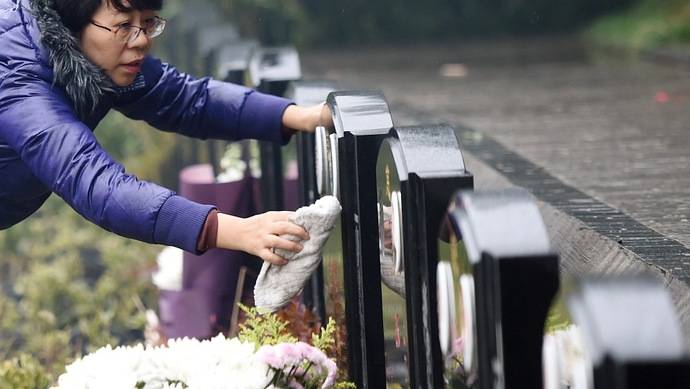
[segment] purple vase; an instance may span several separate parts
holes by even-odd
[[[229,331],[235,303],[238,299],[237,295],[253,288],[253,277],[247,277],[247,281],[238,292],[238,279],[241,267],[247,267],[251,273],[258,273],[261,265],[261,260],[244,252],[216,249],[212,249],[199,256],[185,252],[183,258],[183,279],[181,291],[161,291],[160,304],[161,324],[167,338],[191,337],[198,338],[209,338],[221,332],[225,333]],[[248,176],[238,181],[223,183],[215,183],[211,166],[207,164],[189,166],[180,172],[180,195],[194,201],[217,206],[219,211],[241,217],[247,217],[256,213],[253,196],[254,179]]]

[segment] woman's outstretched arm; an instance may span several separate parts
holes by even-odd
[[[60,196],[80,214],[97,225],[123,236],[147,242],[175,246],[191,252],[196,252],[197,239],[212,206],[199,204],[188,200],[163,187],[141,180],[125,171],[124,167],[112,159],[100,145],[89,128],[76,118],[64,95],[60,94],[49,82],[22,75],[17,72],[12,75],[7,87],[0,90],[0,138],[18,153],[24,163],[37,178],[49,189]]]
[[[141,73],[144,78],[138,81],[140,86],[122,94],[117,100],[115,108],[133,119],[144,120],[156,128],[200,139],[222,139],[226,140],[253,139],[271,141],[284,144],[288,143],[291,133],[285,129],[308,130],[306,122],[312,111],[299,107],[294,107],[290,100],[261,93],[242,86],[205,78],[197,79],[176,70],[174,66],[162,62],[148,55],[143,63]]]

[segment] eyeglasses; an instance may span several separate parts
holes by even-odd
[[[123,43],[129,43],[137,39],[142,31],[151,39],[160,35],[163,31],[167,23],[166,19],[161,18],[156,16],[156,17],[146,20],[143,27],[132,25],[128,23],[124,23],[113,29],[99,24],[93,21],[90,21],[91,24],[114,33],[116,39]]]

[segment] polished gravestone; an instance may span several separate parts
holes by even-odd
[[[449,208],[449,223],[446,235],[448,243],[440,243],[441,259],[437,270],[438,288],[439,341],[444,357],[447,381],[476,388],[537,389],[542,387],[542,347],[544,327],[548,311],[559,285],[558,258],[552,251],[547,232],[537,206],[529,193],[520,190],[476,193],[459,192]]]
[[[205,70],[206,65],[199,53],[199,31],[206,26],[215,26],[223,24],[222,15],[218,10],[216,6],[205,0],[186,2],[182,4],[179,12],[168,20],[165,34],[161,36],[161,41],[166,58],[179,72],[188,74],[194,77],[200,77],[206,75]],[[171,167],[171,171],[177,171],[188,165],[198,163],[203,160],[204,151],[206,147],[201,140],[185,137],[177,141],[175,153],[177,157]],[[232,39],[236,38],[236,32],[233,32]]]
[[[182,71],[197,76],[201,76],[203,69],[202,58],[197,55],[199,47],[198,43],[199,37],[199,31],[206,26],[218,25],[223,23],[222,14],[218,10],[216,6],[206,1],[192,2],[183,4],[181,12],[169,20],[166,29],[166,50],[171,57],[172,62]],[[235,32],[231,35],[236,39],[237,33]]]
[[[208,74],[212,75],[215,79],[240,85],[246,85],[248,77],[249,65],[253,52],[259,48],[258,42],[254,40],[235,39],[229,38],[210,51],[206,58],[207,64]],[[206,146],[209,161],[211,164],[215,177],[219,172],[219,166],[221,158],[227,150],[228,141],[206,140]],[[253,140],[241,140],[242,153],[240,158],[249,166],[251,158],[250,151]],[[218,32],[217,30],[212,29],[205,33],[209,34],[213,31]]]
[[[215,69],[213,73],[214,78],[225,81],[241,85],[248,84],[247,75],[252,54],[259,46],[258,42],[254,40],[238,40],[231,42],[226,42],[215,49],[212,54],[212,61],[215,65]]]
[[[302,206],[311,205],[317,200],[315,146],[315,134],[301,132],[295,135],[295,139],[288,147],[294,144],[298,168],[298,176],[299,180],[297,191],[298,196],[297,205]],[[290,84],[286,93],[286,97],[294,101],[298,106],[312,106],[325,102],[328,94],[338,89],[337,85],[334,81],[324,80],[305,80],[294,82]],[[323,324],[327,323],[323,291],[324,287],[322,266],[319,266],[304,288],[302,295],[303,302],[317,314]],[[286,188],[286,194],[290,192],[290,188]],[[286,185],[291,184],[287,180]]]
[[[342,328],[344,323],[346,330],[338,334],[339,340],[347,346],[341,349],[347,361],[350,378],[361,388],[385,388],[385,362],[380,351],[383,347],[383,334],[381,324],[381,298],[378,253],[378,230],[376,216],[376,183],[375,166],[380,144],[393,125],[388,105],[383,95],[377,92],[335,92],[328,95],[327,104],[333,116],[334,128],[317,128],[315,142],[315,161],[317,196],[334,195],[338,197],[343,208],[341,216],[326,245],[323,263],[325,314],[334,318]]]
[[[210,250],[199,256],[186,252],[182,254],[183,262],[181,290],[160,290],[160,314],[164,334],[171,338],[185,337],[208,338],[220,332],[228,333],[236,331],[237,308],[233,305],[242,298],[243,285],[251,290],[253,280],[245,277],[246,269],[252,269],[258,273],[259,260],[245,253],[222,250]],[[180,173],[180,193],[195,201],[216,205],[220,211],[242,217],[249,217],[255,213],[251,192],[252,180],[247,176],[232,182],[218,182],[216,148],[225,147],[226,141],[210,141],[206,142],[210,164],[186,166]],[[204,59],[205,70],[201,73],[207,76],[215,65],[215,57],[210,55],[218,44],[233,42],[237,39],[237,33],[233,26],[208,19],[211,10],[206,9],[193,13],[180,33],[195,43],[187,46],[187,58]],[[198,163],[195,156],[193,163]]]
[[[552,332],[545,337],[544,348],[544,364],[545,389],[637,389],[658,388],[671,389],[690,388],[690,361],[678,318],[668,292],[662,283],[654,279],[639,277],[622,276],[617,278],[583,278],[564,283],[567,289],[563,294],[562,309],[570,323],[566,330]]]
[[[300,80],[302,77],[301,67],[299,54],[295,48],[291,47],[260,47],[253,51],[249,64],[249,85],[256,88],[260,91],[278,96],[284,96],[290,82]]]
[[[203,76],[212,76],[214,72],[217,61],[216,56],[218,49],[223,46],[229,44],[238,44],[241,42],[239,34],[235,25],[228,23],[220,23],[216,24],[207,24],[195,30],[196,40],[194,47],[197,59],[201,59],[202,65],[201,69]]]
[[[473,177],[466,169],[454,128],[444,125],[395,127],[382,142],[376,163],[377,205],[381,287],[387,384],[418,388],[443,388],[443,361],[438,339],[436,280],[439,232],[446,219],[449,200],[456,190],[473,188]]]
[[[254,50],[250,59],[247,78],[250,86],[261,92],[277,96],[284,96],[290,83],[301,79],[302,77],[299,55],[294,47],[262,47]],[[263,141],[259,143],[261,164],[260,195],[260,207],[261,211],[280,210],[285,210],[283,178],[284,177],[281,145]]]

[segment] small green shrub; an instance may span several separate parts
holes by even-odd
[[[0,363],[0,389],[44,389],[50,387],[51,380],[37,361],[28,355],[20,355],[20,356],[4,362]]]

